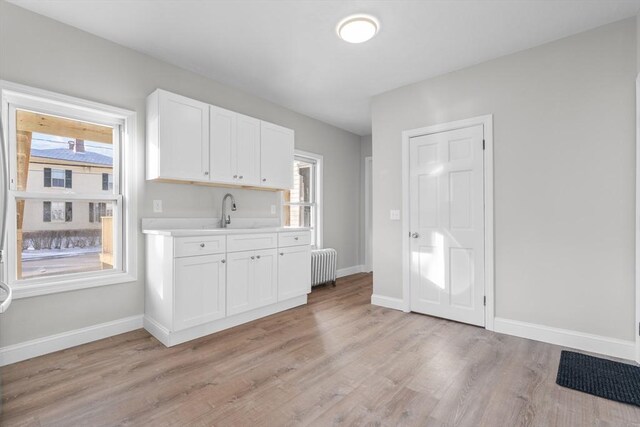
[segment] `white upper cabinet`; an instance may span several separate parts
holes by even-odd
[[[257,186],[260,184],[260,150],[261,124],[260,120],[245,115],[237,114],[237,134],[235,155],[236,173],[239,184]]]
[[[210,106],[210,180],[216,182],[231,183],[235,183],[237,177],[235,161],[234,160],[236,148],[237,113],[214,106]]]
[[[294,131],[254,118],[158,89],[147,98],[147,179],[159,179],[227,184],[275,189],[290,189],[293,185]]]
[[[196,181],[209,181],[209,105],[192,99],[161,90],[156,90],[147,100],[147,179],[161,179]]]
[[[293,167],[294,145],[294,131],[277,125],[262,121],[261,124],[261,160],[260,164],[261,176],[261,184],[266,187],[284,189],[289,189],[293,187]]]

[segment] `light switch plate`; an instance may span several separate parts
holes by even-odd
[[[394,220],[395,221],[400,220],[400,210],[390,210],[390,220]]]
[[[162,213],[163,211],[162,204],[162,200],[153,200],[153,212],[156,213]]]
[[[276,214],[276,205],[271,205],[270,210],[271,214]]]

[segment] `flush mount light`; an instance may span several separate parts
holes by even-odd
[[[349,43],[360,43],[368,41],[376,35],[379,29],[379,22],[374,16],[360,14],[350,16],[340,21],[337,27],[337,33],[340,38]]]

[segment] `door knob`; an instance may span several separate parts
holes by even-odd
[[[266,178],[263,178],[262,181],[265,182],[266,182]]]
[[[411,235],[411,237],[415,239],[418,238],[419,238],[420,235],[418,234],[420,233],[414,232]]]
[[[254,259],[256,258],[253,256],[251,256],[252,261]]]
[[[241,175],[240,174],[239,179],[243,179],[243,176]]]
[[[234,175],[233,177],[234,179],[238,177],[238,175]]]
[[[206,246],[204,245],[206,244],[202,243],[201,242],[200,247],[204,248]]]
[[[223,259],[222,258],[221,263],[225,264],[223,263],[226,263],[226,261],[227,260]]]

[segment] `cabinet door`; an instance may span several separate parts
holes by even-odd
[[[254,286],[255,290],[253,295],[255,307],[262,307],[277,302],[278,290],[278,285],[277,278],[278,274],[277,267],[277,253],[276,249],[255,251],[254,270]]]
[[[261,178],[261,185],[267,187],[283,189],[289,189],[293,187],[293,167],[294,145],[294,131],[286,128],[262,121],[261,124],[261,160],[260,164]]]
[[[239,114],[237,114],[237,134],[235,150],[235,160],[238,184],[245,185],[258,185],[260,182],[260,120]]]
[[[227,255],[227,314],[230,315],[241,313],[253,309],[252,302],[253,273],[255,258],[252,252],[238,252],[236,253],[231,253]],[[250,259],[253,255],[254,259]]]
[[[234,161],[235,153],[237,114],[233,112],[214,106],[210,106],[210,119],[211,127],[210,150],[210,180],[216,182],[235,183],[234,174],[237,178],[236,167]]]
[[[198,101],[164,91],[160,91],[158,100],[159,106],[159,130],[158,134],[160,167],[159,174],[161,178],[190,180],[195,181],[209,181],[209,105]]]
[[[310,246],[296,246],[279,249],[278,264],[278,301],[281,301],[311,292],[311,250]]]
[[[225,317],[225,303],[226,277],[224,259],[225,255],[206,255],[180,258],[175,259],[174,306],[174,321],[173,330],[177,331]]]

